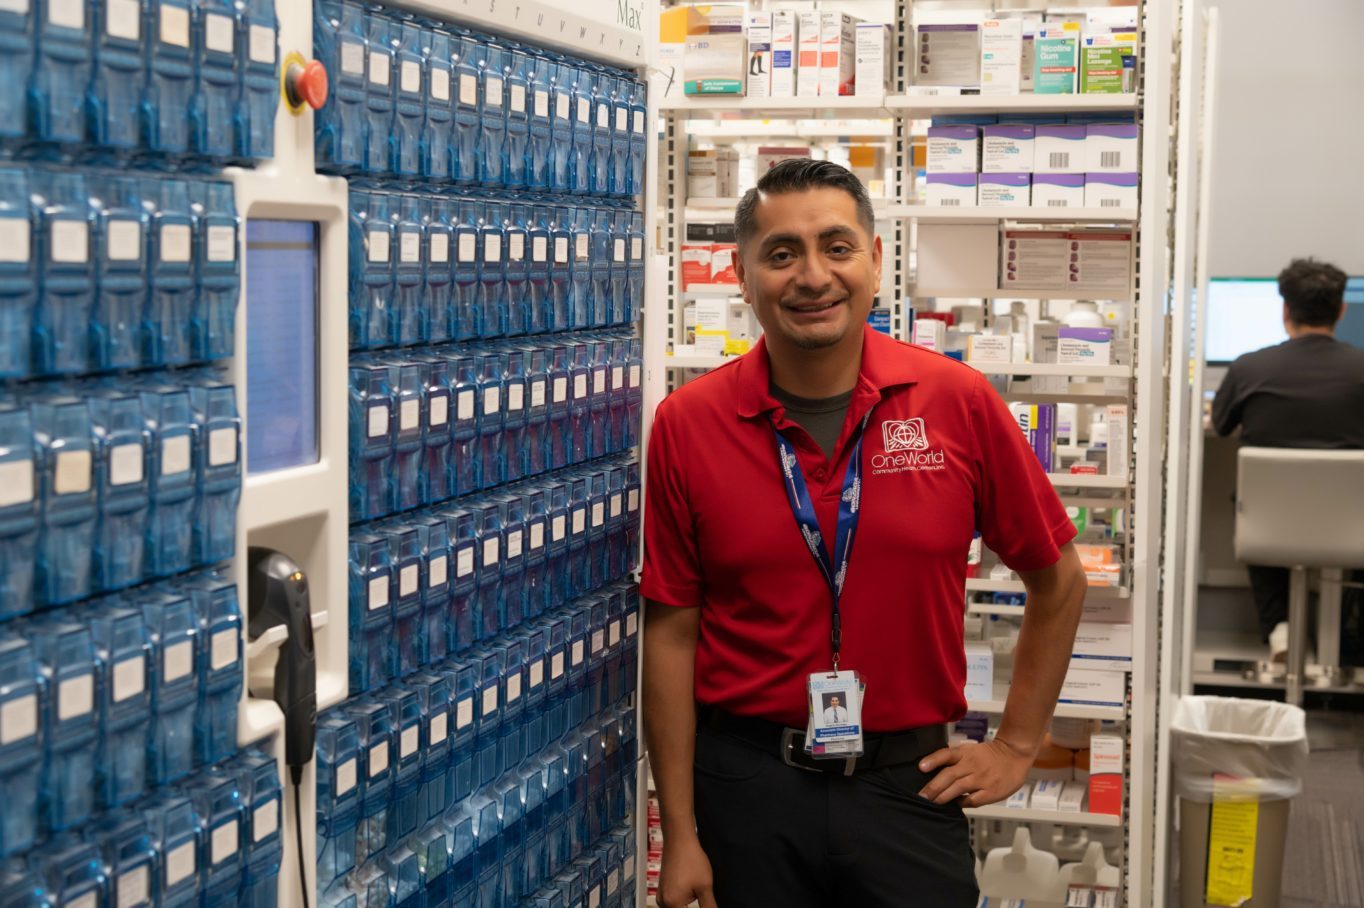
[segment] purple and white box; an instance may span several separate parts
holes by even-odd
[[[945,174],[976,173],[979,169],[979,127],[972,125],[946,125],[942,126],[930,126],[927,132],[926,169],[927,174]]]
[[[1085,207],[1100,208],[1136,208],[1138,204],[1138,190],[1139,178],[1137,173],[1087,173],[1085,177]]]
[[[1036,207],[1057,208],[1074,208],[1083,207],[1085,200],[1085,174],[1060,174],[1034,173],[1032,183],[1032,205]]]
[[[1085,155],[1086,126],[1082,124],[1044,124],[1035,126],[1034,153],[1034,173],[1084,173],[1087,161]]]
[[[1062,326],[1058,332],[1057,363],[1075,365],[1110,365],[1112,361],[1112,348],[1113,330],[1109,328],[1094,328]]]
[[[985,173],[1027,173],[1033,170],[1034,157],[1035,129],[1034,125],[1014,124],[1010,125],[986,125],[981,128],[982,144],[981,171]]]
[[[1028,173],[982,173],[979,177],[977,204],[983,207],[1028,207],[1031,203],[1030,185],[1032,175]]]
[[[926,178],[926,193],[925,202],[928,206],[939,207],[970,207],[976,204],[978,175],[974,173],[942,174],[929,173]]]
[[[1119,124],[1086,124],[1085,152],[1087,173],[1130,173],[1138,171],[1138,126],[1134,123]]]

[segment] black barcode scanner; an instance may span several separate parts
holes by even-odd
[[[275,670],[273,698],[284,714],[285,760],[295,784],[300,781],[304,765],[311,760],[314,748],[316,721],[316,660],[311,621],[307,578],[292,559],[274,549],[251,547],[248,553],[248,633],[253,641],[273,626],[284,625],[289,635],[281,645]]]

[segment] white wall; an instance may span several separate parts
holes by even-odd
[[[1364,3],[1359,0],[1209,0],[1218,6],[1221,24],[1212,179],[1210,270],[1212,276],[1273,276],[1294,256],[1311,255],[1331,262],[1353,275],[1364,275],[1364,82],[1360,67],[1360,35],[1364,33]]]

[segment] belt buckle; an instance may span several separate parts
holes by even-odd
[[[795,739],[798,734],[803,737],[803,733],[793,728],[788,727],[783,729],[780,745],[780,755],[785,765],[805,771],[818,773],[822,770],[815,767],[805,765],[794,761],[793,756],[795,752]]]

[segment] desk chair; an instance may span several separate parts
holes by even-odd
[[[1245,447],[1238,453],[1237,504],[1234,546],[1237,559],[1245,563],[1291,568],[1289,600],[1289,647],[1286,678],[1286,702],[1301,705],[1307,641],[1308,571],[1364,567],[1364,451],[1288,449]],[[1325,637],[1334,637],[1338,663],[1340,599],[1337,594],[1332,610],[1324,597],[1320,621]]]

